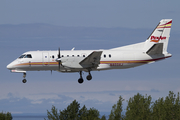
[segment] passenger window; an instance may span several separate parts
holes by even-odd
[[[54,59],[54,55],[52,55],[53,60]]]
[[[61,56],[64,57],[64,55]]]
[[[85,57],[85,55],[82,56]]]
[[[111,58],[111,54],[109,54],[109,58]]]
[[[71,56],[74,57],[74,55]]]
[[[76,56],[79,57],[79,55]]]
[[[104,58],[106,58],[106,55],[104,53]]]
[[[66,56],[69,57],[69,55]]]

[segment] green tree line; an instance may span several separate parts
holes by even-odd
[[[164,98],[163,97],[153,102],[152,101],[152,97],[146,95],[144,96],[138,93],[132,97],[127,100],[128,105],[127,105],[126,109],[123,109],[123,104],[122,104],[124,100],[120,95],[119,99],[116,104],[113,105],[108,119],[107,119],[105,115],[101,116],[98,110],[94,108],[87,109],[85,105],[81,108],[80,109],[80,104],[75,100],[65,109],[61,111],[61,110],[58,111],[56,107],[54,106],[53,105],[50,111],[47,110],[47,115],[48,119],[47,120],[180,120],[180,98],[179,91],[177,95],[175,94],[171,91],[169,91],[169,95]],[[122,114],[123,111],[125,111],[125,114]]]
[[[0,115],[0,120],[12,120],[12,116],[11,113],[8,112],[6,113],[1,112]]]

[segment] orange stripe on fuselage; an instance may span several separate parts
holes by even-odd
[[[164,59],[172,56],[168,56],[168,57],[159,58],[155,59],[143,60],[131,60],[117,61],[100,61],[100,64],[105,64],[120,63],[144,63],[144,64],[155,61]],[[30,63],[23,63],[15,65],[17,66],[21,66],[32,65],[30,66],[35,65],[58,65],[58,62],[34,62]]]
[[[51,65],[58,65],[58,62],[31,62],[29,63],[24,63],[18,64],[15,66],[19,66],[30,65],[42,65],[46,64]]]
[[[99,63],[104,64],[118,63],[144,63],[153,62],[151,61],[102,61]]]

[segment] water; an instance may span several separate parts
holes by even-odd
[[[44,120],[44,118],[48,119],[47,118],[46,116],[13,116],[13,120]]]
[[[47,119],[47,113],[24,113],[20,114],[12,114],[13,119],[11,120],[44,120],[44,118]],[[109,112],[101,112],[101,115],[99,116],[105,115],[108,120],[108,118]]]
[[[27,113],[29,114],[12,114],[13,120],[44,120],[45,117],[47,120],[47,115],[45,114],[33,114]]]

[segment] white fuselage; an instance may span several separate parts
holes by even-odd
[[[30,55],[33,57],[31,58],[18,58],[8,65],[7,68],[10,68],[13,73],[13,70],[17,70],[15,72],[27,71],[31,71],[50,70],[54,70],[62,72],[71,72],[88,71],[87,68],[75,67],[73,65],[74,63],[78,63],[95,50],[74,50],[72,51],[61,51],[61,57],[65,59],[66,59],[69,64],[69,66],[68,67],[64,66],[60,66],[60,70],[57,63],[59,62],[56,62],[58,51],[30,51],[23,54],[24,55]],[[122,69],[134,67],[138,66],[159,60],[169,57],[170,56],[160,55],[155,56],[157,55],[150,56],[142,51],[135,51],[109,50],[100,50],[98,51],[103,51],[101,56],[100,63],[97,68],[92,68],[92,71],[97,70],[119,69]]]

